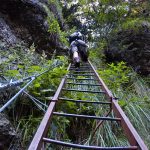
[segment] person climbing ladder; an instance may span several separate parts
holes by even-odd
[[[76,68],[79,68],[80,66],[80,64],[81,60],[85,62],[88,60],[88,52],[87,47],[88,47],[83,38],[83,35],[78,31],[75,32],[69,36],[69,40],[70,46],[69,52],[71,59],[73,62]]]

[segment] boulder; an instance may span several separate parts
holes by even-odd
[[[8,149],[10,145],[10,144],[12,141],[17,139],[17,134],[15,130],[8,119],[7,119],[6,115],[5,115],[1,113],[0,114],[0,150]]]
[[[140,29],[136,31],[135,30],[131,30],[121,31],[117,33],[118,34],[114,36],[111,39],[107,50],[105,50],[106,61],[109,62],[116,62],[123,61],[127,62],[128,65],[132,66],[133,69],[138,73],[142,75],[146,75],[146,76],[150,74],[150,25],[147,23],[145,23],[143,22]]]
[[[41,54],[43,50],[48,54],[52,54],[52,53],[56,48],[60,50],[60,53],[63,48],[63,46],[61,42],[60,41],[58,34],[50,34],[48,31],[49,26],[47,20],[48,15],[49,15],[45,7],[49,8],[48,9],[52,14],[57,19],[62,30],[64,30],[64,24],[62,14],[57,10],[57,6],[53,3],[49,3],[48,0],[3,0],[1,1],[0,10],[0,42],[6,45],[4,46],[7,46],[5,47],[13,45],[11,44],[21,43],[22,40],[25,43],[29,46],[34,43],[37,51]]]

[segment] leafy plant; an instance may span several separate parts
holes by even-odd
[[[129,82],[129,75],[130,69],[126,66],[124,62],[121,62],[115,65],[114,63],[108,64],[108,68],[103,70],[104,71],[98,70],[98,72],[100,75],[104,80],[109,87],[115,91],[119,90],[119,89],[121,85]]]
[[[143,19],[137,18],[132,19],[134,18],[129,18],[120,26],[122,26],[122,30],[134,30],[136,32],[140,30],[142,26]]]
[[[22,135],[22,145],[25,149],[24,145],[25,147],[26,143],[27,145],[29,141],[32,140],[32,136],[35,132],[39,123],[40,122],[42,118],[40,117],[41,118],[35,117],[35,118],[30,114],[30,115],[28,119],[26,118],[21,118],[18,122],[17,128],[16,131],[19,132],[21,131]]]

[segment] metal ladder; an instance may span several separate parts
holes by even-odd
[[[107,87],[94,68],[90,61],[86,62],[88,63],[83,63],[79,69],[74,68],[73,64],[70,64],[68,68],[69,73],[63,78],[54,96],[50,101],[50,102],[49,106],[33,139],[29,147],[29,150],[42,150],[46,149],[46,143],[50,143],[62,146],[68,148],[68,147],[77,149],[104,150],[139,150],[137,149],[144,150],[148,150],[147,146],[146,146],[141,138],[138,134],[125,114],[117,102],[116,98],[114,98],[112,94]],[[106,121],[111,122],[116,122],[119,124],[123,131],[129,143],[129,146],[104,147],[96,146],[82,145],[80,144],[70,143],[58,140],[52,139],[47,137],[50,127],[52,120],[52,116],[58,116],[78,118],[97,120],[97,122],[95,130],[92,135],[94,135],[97,129],[101,127]],[[77,114],[73,114],[55,111],[57,104],[58,101],[63,101],[64,104],[67,101],[74,103],[80,103],[93,105],[94,104],[99,105],[99,107],[104,108],[106,108],[103,106],[107,106],[108,110],[103,113],[102,116],[89,115]],[[103,98],[103,102],[102,100],[97,101],[77,99],[74,99],[63,96],[63,92],[80,92],[89,94],[93,94],[95,96],[100,96],[100,94]],[[80,86],[80,89],[75,88],[76,86]],[[109,115],[113,112],[114,116],[115,117]],[[84,86],[89,87],[89,89],[85,89]],[[99,90],[94,90],[97,89]]]

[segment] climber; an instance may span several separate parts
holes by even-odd
[[[88,57],[87,45],[84,41],[83,36],[80,32],[76,31],[78,32],[75,32],[69,36],[70,49],[69,52],[71,58],[76,68],[79,68],[80,66],[80,64],[81,60],[85,62],[87,61]]]

